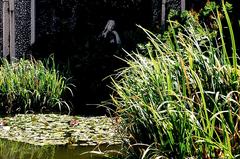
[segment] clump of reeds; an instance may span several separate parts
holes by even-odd
[[[16,62],[10,63],[5,59],[2,60],[2,64],[0,67],[0,109],[2,113],[9,113],[7,114],[34,112],[44,112],[42,111],[58,112],[65,108],[70,111],[70,108],[66,101],[63,100],[63,96],[67,89],[71,91],[68,80],[64,77],[56,70],[54,61],[53,57],[51,57],[44,62],[31,59],[30,60],[22,59]]]
[[[229,34],[231,38],[231,49],[227,49],[225,38],[223,32],[222,20],[218,11],[216,13],[216,20],[219,30],[219,35],[216,39],[209,33],[211,32],[207,27],[203,27],[194,20],[184,26],[174,21],[170,22],[170,27],[167,37],[163,43],[159,38],[149,31],[143,28],[142,29],[148,36],[150,42],[144,48],[148,55],[147,57],[137,53],[129,54],[129,58],[126,61],[129,66],[118,73],[113,82],[115,92],[112,99],[116,107],[116,114],[120,116],[122,127],[130,137],[131,145],[128,150],[129,156],[134,156],[138,158],[151,158],[162,157],[185,158],[189,157],[204,158],[235,158],[239,155],[240,131],[239,118],[240,112],[239,108],[240,92],[240,68],[237,62],[238,59],[236,47],[235,37],[228,14],[223,4],[223,13],[228,26]],[[176,33],[174,29],[175,25],[182,28]]]

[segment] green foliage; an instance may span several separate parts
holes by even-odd
[[[70,108],[66,101],[65,102],[62,98],[67,89],[72,93],[69,87],[69,83],[67,79],[61,75],[59,73],[55,68],[54,59],[52,57],[44,62],[34,60],[34,59],[29,60],[21,59],[16,62],[10,63],[5,59],[2,60],[2,64],[0,68],[0,106],[1,113],[8,113],[12,114],[17,113],[27,113],[28,111],[41,112],[45,110],[50,111],[57,111],[56,106],[61,110],[64,105],[70,112]]]
[[[216,31],[218,31],[218,27],[216,19],[218,13],[221,19],[223,19],[225,14],[224,13],[224,7],[226,11],[231,12],[233,8],[231,3],[226,2],[223,8],[221,5],[215,2],[208,2],[199,12],[193,11],[195,10],[187,11],[182,11],[184,12],[174,10],[170,10],[168,17],[169,22],[174,21],[181,24],[182,25],[188,25],[189,23],[193,25],[193,27],[198,27],[198,24],[199,24],[203,27],[207,26],[209,29],[209,31],[213,36],[214,39],[216,36]],[[184,31],[184,29],[179,25],[174,25],[174,28],[175,32],[182,31]],[[170,28],[172,28],[171,23],[169,23]],[[199,23],[195,25],[196,22]],[[164,33],[167,34],[168,34],[168,32]],[[223,26],[226,27],[228,26]]]
[[[148,35],[149,43],[141,46],[146,53],[147,57],[138,53],[128,54],[130,58],[126,60],[129,66],[118,73],[113,83],[115,93],[112,97],[113,102],[117,109],[116,113],[122,120],[122,127],[130,137],[131,145],[128,149],[128,154],[127,158],[151,158],[162,157],[185,158],[189,157],[204,158],[237,158],[240,148],[239,122],[240,76],[240,67],[237,62],[238,57],[236,51],[236,47],[233,30],[231,24],[225,4],[223,6],[223,13],[226,19],[231,40],[231,53],[226,47],[225,37],[223,31],[221,13],[216,10],[216,23],[219,29],[220,38],[215,38],[211,35],[211,31],[206,27],[201,26],[194,18],[189,16],[190,22],[183,25],[176,21],[170,21],[170,26],[163,41],[157,36],[142,27],[144,32]]]

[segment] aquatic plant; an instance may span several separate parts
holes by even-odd
[[[116,157],[122,155],[117,151],[121,149],[121,142],[120,138],[116,132],[116,127],[113,120],[110,118],[105,116],[93,117],[84,117],[64,115],[54,114],[18,114],[13,117],[0,118],[0,123],[4,123],[4,125],[0,125],[0,158],[29,159],[29,158],[38,159],[52,158],[51,156],[56,159],[69,159],[67,158],[76,159],[86,159],[93,158],[91,159],[109,158],[113,156]]]
[[[125,61],[128,63],[129,67],[121,69],[113,81],[113,85],[114,93],[112,97],[113,102],[116,107],[116,114],[120,117],[122,128],[129,136],[131,142],[126,152],[126,158],[154,158],[158,157],[177,158],[185,158],[189,157],[204,158],[236,158],[239,154],[239,143],[240,139],[239,132],[239,120],[240,68],[237,61],[238,57],[237,52],[235,38],[230,19],[227,12],[226,6],[223,3],[223,12],[225,19],[222,19],[218,10],[215,19],[218,26],[218,38],[213,38],[208,27],[203,27],[192,17],[191,22],[184,25],[172,20],[164,42],[157,36],[151,32],[141,27],[144,32],[148,35],[149,41],[147,45],[143,46],[146,56],[138,53],[128,53],[129,58]],[[223,20],[228,24],[228,35],[223,34]],[[228,49],[226,45],[225,36],[229,36],[231,43],[231,49]],[[182,28],[177,32],[173,29],[177,26]]]
[[[51,57],[43,62],[38,60],[32,59],[27,60],[25,59],[21,59],[18,61],[11,63],[9,63],[6,59],[2,59],[2,64],[0,67],[0,106],[1,114],[6,113],[19,113],[34,112],[53,111],[55,112],[60,111],[63,109],[70,111],[70,106],[63,98],[64,92],[65,94],[68,89],[72,95],[72,92],[69,86],[71,85],[67,78],[62,76],[56,68],[53,57]]]

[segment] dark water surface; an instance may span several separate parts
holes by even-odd
[[[105,158],[103,154],[103,152],[112,151],[117,151],[121,149],[121,145],[115,145],[107,146],[109,145],[93,146],[75,146],[71,145],[65,146],[53,146],[49,147],[45,146],[46,147],[37,146],[9,141],[5,141],[1,140],[0,151],[0,159],[101,159]],[[109,155],[117,157],[117,153],[109,153]],[[94,151],[95,153],[90,153]]]

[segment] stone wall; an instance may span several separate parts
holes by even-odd
[[[35,2],[37,7],[36,22],[37,29],[36,27],[37,36],[36,34],[37,41],[36,45],[43,45],[42,50],[37,49],[40,55],[47,51],[50,52],[56,52],[56,39],[63,41],[68,37],[66,48],[70,45],[74,45],[74,43],[77,43],[75,48],[85,44],[91,36],[97,36],[102,30],[109,19],[114,19],[117,24],[117,29],[122,31],[130,30],[135,28],[135,24],[142,24],[146,26],[151,23],[151,4],[149,0],[136,0],[132,1],[128,0],[120,0],[122,1],[114,0],[100,0],[96,1],[82,0],[81,1],[77,0],[39,0]],[[69,47],[70,51],[75,51],[70,49],[74,47]],[[67,43],[71,41],[71,44]]]
[[[161,28],[163,31],[165,28],[165,22],[163,22],[167,20],[167,18],[168,14],[171,9],[180,10],[181,10],[181,0],[166,0],[165,2],[161,0],[152,0],[152,20],[154,28],[154,29],[159,30]],[[162,15],[162,11],[163,13],[165,10],[165,15]],[[164,9],[163,11],[161,10]]]
[[[147,24],[151,24],[151,4],[149,0],[135,0],[131,1],[127,0],[118,1],[110,0],[112,1],[100,0],[96,1],[80,0],[82,1],[76,0],[37,0],[36,3],[37,8],[36,29],[36,36],[37,42],[45,41],[42,52],[56,52],[55,39],[59,39],[60,34],[67,34],[63,36],[69,36],[79,34],[83,39],[77,39],[77,43],[85,43],[84,39],[86,40],[89,34],[96,34],[100,32],[107,20],[112,19],[116,20],[119,30],[131,30],[137,24],[141,24],[147,27]],[[16,33],[16,55],[20,56],[30,51],[31,25],[31,13],[30,8],[31,4],[31,0],[15,0]],[[168,0],[167,8],[179,8],[179,1],[172,0]],[[0,49],[2,54],[2,27],[0,27]],[[2,10],[0,13],[0,26],[2,26]],[[71,43],[76,43],[76,38],[71,40]],[[160,6],[161,1],[160,0],[156,0]],[[0,1],[0,8],[2,8],[2,1]],[[155,19],[160,19],[156,15]],[[70,51],[72,47],[69,47]]]
[[[181,9],[181,0],[167,0],[166,9],[167,13],[165,14],[168,15],[168,14],[171,9],[178,10],[180,11]]]
[[[31,10],[30,8],[31,4],[31,0],[15,0],[14,6],[15,22],[15,53],[16,57],[21,57],[25,54],[27,54],[30,50],[29,51],[30,46],[31,30]],[[3,6],[3,1],[1,0],[0,3],[0,54],[3,55],[3,16],[2,18],[3,10],[2,12]]]
[[[3,36],[2,23],[2,12],[1,7],[2,9],[2,2],[3,4],[2,0],[0,2],[0,56],[4,55],[3,54],[2,49],[3,51]]]
[[[15,21],[16,37],[15,41],[16,45],[15,47],[16,51],[16,56],[19,57],[23,56],[24,54],[28,54],[30,50],[31,38],[31,0],[15,0]]]

